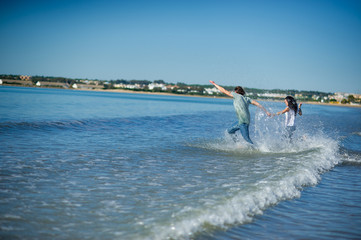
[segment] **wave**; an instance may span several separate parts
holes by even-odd
[[[232,182],[228,184],[235,186],[236,190],[226,196],[214,198],[207,196],[202,200],[207,203],[193,208],[185,207],[183,211],[175,214],[170,222],[163,222],[154,227],[150,239],[187,239],[192,238],[198,234],[217,228],[226,229],[232,226],[251,222],[255,216],[262,214],[266,209],[277,204],[282,201],[300,197],[303,188],[318,184],[324,172],[328,171],[345,160],[340,150],[340,139],[326,135],[319,125],[313,127],[308,124],[305,126],[299,125],[292,142],[283,138],[282,124],[272,119],[266,122],[256,116],[256,121],[252,130],[254,146],[249,145],[243,141],[241,136],[238,137],[240,141],[236,142],[226,133],[220,138],[211,140],[207,139],[198,139],[187,144],[187,146],[199,149],[222,157],[226,160],[230,157],[234,159],[239,159],[240,163],[250,167],[244,169],[250,173],[239,172],[245,176],[252,176],[247,186]]]
[[[361,137],[361,132],[354,132],[353,134],[357,135]]]
[[[0,123],[0,131],[11,130],[56,130],[60,129],[63,130],[86,129],[93,127],[101,128],[108,127],[114,127],[120,124],[128,123],[132,123],[133,121],[129,119],[86,119],[82,120],[69,120],[59,121],[61,120],[53,121],[46,121],[12,122],[4,122]]]
[[[361,166],[361,152],[359,151],[354,151],[354,150],[342,147],[340,149],[340,154],[342,161],[342,165],[348,165],[357,166]]]
[[[21,130],[29,129],[33,129],[52,128],[62,128],[60,129],[78,127],[86,125],[88,123],[85,121],[81,121],[77,120],[71,121],[67,120],[69,121],[44,121],[24,122],[6,122],[0,123],[0,129],[23,129]]]
[[[343,137],[340,149],[340,151],[342,158],[342,164],[344,165],[348,165],[361,166],[361,133],[359,132],[354,132],[348,136]]]
[[[326,136],[316,135],[305,135],[305,137],[286,144],[280,139],[274,138],[274,142],[264,141],[258,141],[257,147],[251,147],[244,144],[235,143],[225,137],[211,142],[205,142],[199,141],[188,145],[195,147],[237,156],[250,164],[253,160],[262,158],[268,161],[271,159],[278,159],[270,163],[273,167],[268,170],[269,172],[266,177],[256,180],[245,189],[242,188],[230,197],[225,197],[215,201],[209,198],[209,204],[196,208],[186,209],[182,212],[175,214],[171,222],[163,223],[153,228],[153,232],[150,239],[188,239],[198,233],[206,231],[210,229],[219,228],[225,229],[235,224],[243,224],[252,221],[255,216],[262,214],[264,210],[285,200],[296,198],[301,196],[301,192],[304,187],[315,185],[320,181],[322,173],[331,169],[342,161],[339,152],[339,143],[335,140]]]
[[[147,124],[151,124],[164,125],[168,125],[180,119],[184,119],[187,120],[191,115],[193,119],[200,116],[186,114],[188,115],[176,114],[178,115],[160,116],[152,116],[130,117],[108,118],[90,118],[77,120],[73,119],[61,120],[18,121],[8,121],[0,122],[0,131],[13,130],[59,130],[57,129],[66,130],[83,129],[87,130],[90,128],[104,128],[111,129],[124,126],[134,126]]]
[[[355,166],[361,166],[361,155],[359,154],[348,154],[343,156],[342,165]]]

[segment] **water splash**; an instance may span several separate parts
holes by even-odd
[[[251,221],[257,215],[262,214],[264,210],[285,200],[301,197],[302,188],[316,184],[320,181],[322,173],[331,169],[341,161],[338,141],[325,135],[319,127],[316,133],[314,129],[305,129],[301,126],[293,141],[288,141],[282,137],[282,124],[276,119],[261,120],[262,115],[256,115],[261,116],[255,123],[255,146],[251,146],[242,141],[236,142],[226,132],[223,137],[211,141],[201,140],[196,143],[188,144],[193,147],[205,149],[220,154],[229,154],[233,157],[239,159],[239,164],[244,164],[254,176],[248,182],[242,183],[233,182],[229,183],[230,188],[225,187],[221,190],[230,193],[222,197],[203,196],[205,204],[190,208],[184,205],[184,210],[173,215],[172,219],[153,226],[150,239],[164,239],[168,238],[183,239],[188,239],[196,233],[215,228],[226,228],[235,224],[243,224]],[[241,171],[239,175],[247,175]]]

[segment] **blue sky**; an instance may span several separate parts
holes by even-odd
[[[172,83],[183,82],[189,84],[208,84],[211,79],[222,85],[240,85],[253,88],[310,90],[361,93],[361,1],[339,0],[280,0],[205,0],[201,1],[175,0],[162,1],[156,0],[131,0],[115,1],[75,0],[21,1],[0,1],[1,14],[0,19],[0,74],[21,74],[109,80],[123,79],[154,80],[160,79]]]

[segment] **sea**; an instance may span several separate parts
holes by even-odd
[[[247,145],[239,134],[235,141],[226,131],[237,119],[233,108],[232,99],[90,91],[0,86],[0,239],[150,239],[193,239],[197,240],[232,239],[361,239],[361,108],[354,107],[302,104],[303,115],[296,118],[297,129],[291,140],[284,137],[284,115],[268,118],[260,108],[250,105],[251,117],[250,134],[255,146]],[[283,110],[286,105],[282,102],[259,101],[265,108],[274,113]]]

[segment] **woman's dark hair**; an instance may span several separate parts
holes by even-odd
[[[239,86],[238,86],[236,87],[235,87],[234,91],[239,94],[244,95],[245,95],[245,92],[243,88]]]
[[[295,114],[296,115],[298,111],[298,108],[296,100],[291,96],[288,96],[284,99],[286,99],[288,103],[288,107],[293,110],[294,110]]]

